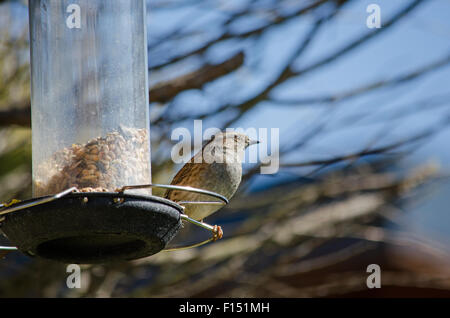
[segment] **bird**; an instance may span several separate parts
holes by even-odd
[[[246,134],[234,131],[218,132],[208,141],[203,145],[202,149],[195,154],[178,172],[172,180],[171,185],[180,186],[187,186],[214,192],[225,196],[228,200],[232,198],[241,183],[242,175],[242,165],[245,149],[251,145],[259,143],[259,141],[250,139]],[[184,213],[195,220],[203,222],[203,219],[218,211],[222,206],[215,204],[186,204]],[[169,189],[165,194],[165,198],[177,202],[185,201],[206,202],[210,202],[211,198],[207,195],[185,191]],[[223,235],[222,227],[215,225],[213,232],[213,240],[220,239]]]

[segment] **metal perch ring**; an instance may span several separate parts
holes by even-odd
[[[226,197],[214,192],[210,191],[187,186],[164,185],[162,184],[147,184],[143,185],[133,185],[125,186],[115,191],[119,193],[123,193],[127,190],[133,189],[154,188],[152,187],[159,188],[170,189],[191,192],[207,195],[220,199],[223,202],[211,201],[181,201],[176,203],[182,206],[185,204],[194,204],[217,205],[225,205],[229,203],[229,201]],[[181,218],[195,225],[206,229],[210,231],[215,235],[216,235],[217,226],[213,226],[206,223],[195,220],[184,214],[180,214]],[[170,248],[163,249],[162,251],[167,252],[182,250],[198,247],[206,244],[212,241],[216,241],[215,236],[214,236],[206,240],[192,245]]]

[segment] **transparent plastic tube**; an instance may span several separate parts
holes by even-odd
[[[33,196],[52,194],[73,186],[89,191],[112,191],[125,185],[151,183],[151,177],[148,104],[148,72],[145,0],[30,0],[29,6],[31,50],[32,153],[33,157]]]

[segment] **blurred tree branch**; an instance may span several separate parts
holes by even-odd
[[[253,97],[241,103],[237,104],[232,103],[223,105],[217,109],[199,116],[196,114],[196,118],[202,119],[212,114],[222,113],[228,110],[236,110],[235,116],[222,125],[224,127],[232,126],[237,119],[261,102],[268,99],[272,90],[289,79],[295,77],[302,76],[307,73],[317,69],[330,63],[349,52],[355,49],[364,43],[383,33],[404,18],[420,4],[425,0],[415,0],[410,3],[401,10],[385,23],[382,28],[363,35],[342,48],[332,53],[328,56],[299,70],[292,69],[292,63],[297,60],[311,42],[322,24],[333,17],[341,6],[347,2],[340,3],[331,14],[316,21],[303,41],[296,53],[290,58],[285,67],[276,79],[262,91]],[[174,118],[164,118],[163,123],[169,124],[174,122],[192,119],[191,115]],[[421,74],[414,74],[415,78]],[[366,91],[371,90],[366,88]]]
[[[224,62],[216,65],[205,64],[201,69],[165,82],[159,83],[150,89],[150,101],[153,102],[165,103],[175,97],[179,93],[185,90],[192,89],[199,89],[204,85],[239,68],[244,63],[244,56],[243,52],[240,52]]]
[[[283,23],[292,18],[297,17],[310,11],[329,1],[327,0],[317,0],[311,4],[289,15],[283,16],[277,16],[273,17],[271,22],[266,25],[243,33],[237,34],[227,29],[220,37],[208,42],[200,47],[187,53],[170,59],[166,62],[153,66],[150,70],[156,70],[177,62],[187,58],[191,56],[197,55],[205,52],[209,48],[218,43],[229,39],[238,38],[244,38],[260,34],[265,30],[275,25]],[[244,11],[243,13],[239,13],[232,16],[224,23],[226,28],[233,20],[246,14],[248,14],[248,11]],[[346,0],[341,2],[348,1]]]
[[[333,103],[338,103],[357,96],[368,93],[374,90],[395,86],[414,80],[431,72],[439,69],[449,64],[450,62],[450,54],[441,59],[434,61],[427,65],[420,67],[405,74],[402,74],[389,79],[375,81],[371,83],[360,86],[347,91],[336,94],[324,96],[302,99],[271,99],[269,100],[283,106],[294,106],[318,104]]]
[[[19,126],[31,127],[31,108],[27,104],[24,108],[22,105],[18,107],[14,106],[9,110],[0,110],[0,126],[18,125]]]

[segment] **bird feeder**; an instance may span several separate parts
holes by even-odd
[[[31,61],[32,165],[33,198],[4,207],[0,212],[1,229],[12,243],[25,254],[72,263],[101,263],[110,261],[134,259],[151,255],[163,250],[180,229],[182,218],[190,219],[183,214],[183,207],[175,202],[151,195],[151,188],[155,186],[172,188],[168,186],[151,184],[150,135],[148,108],[148,69],[145,0],[29,0]],[[179,189],[207,194],[227,203],[226,198],[212,192],[175,187]]]

